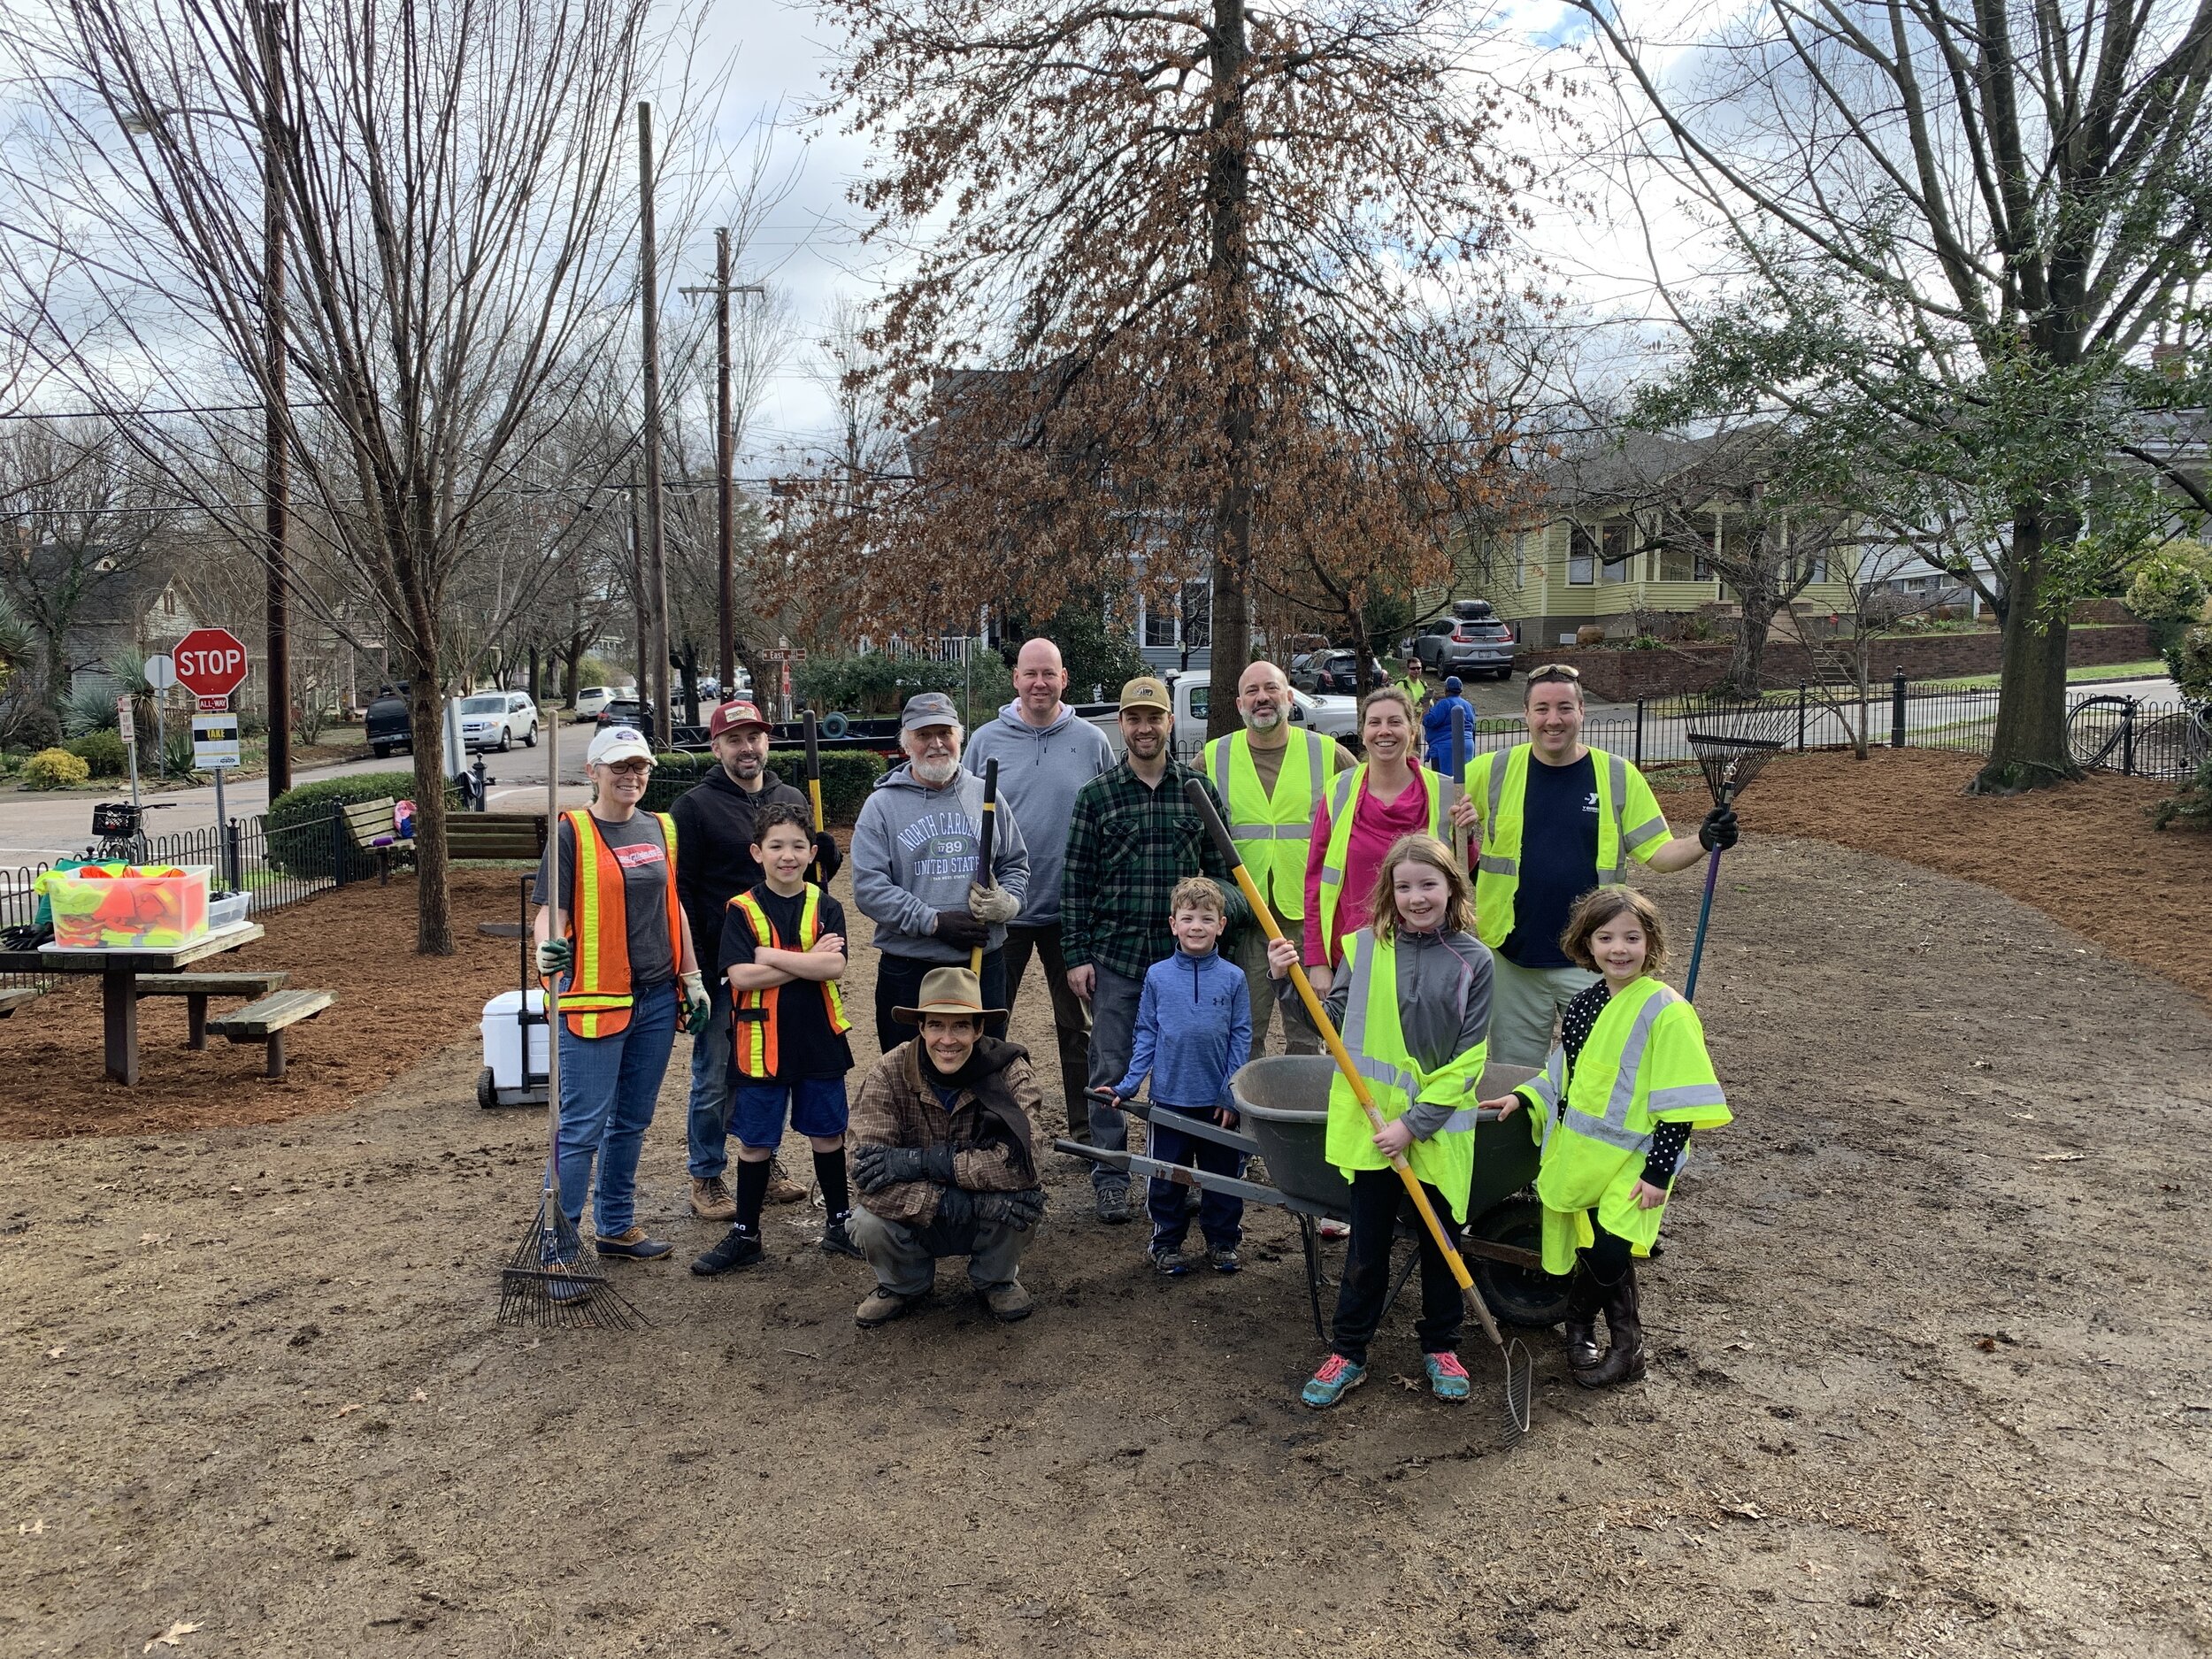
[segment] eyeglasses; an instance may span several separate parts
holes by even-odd
[[[606,771],[612,774],[623,776],[645,776],[652,768],[652,762],[641,758],[632,758],[612,763],[603,763]]]

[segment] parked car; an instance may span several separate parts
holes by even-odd
[[[604,703],[596,717],[595,723],[602,729],[613,726],[625,725],[644,729],[649,727],[653,718],[651,705],[638,698],[634,688],[625,688],[626,695],[621,695]]]
[[[635,687],[617,687],[603,685],[585,687],[579,691],[576,704],[576,717],[578,720],[595,720],[610,702],[626,698],[635,700],[638,694]]]
[[[1170,677],[1171,695],[1175,706],[1174,747],[1177,757],[1194,765],[1205,742],[1210,703],[1210,676],[1202,671]],[[1356,751],[1357,711],[1354,700],[1346,696],[1316,696],[1292,687],[1292,722],[1344,742]],[[1104,732],[1118,757],[1123,749],[1118,708],[1108,703],[1084,706],[1079,711]]]
[[[1415,653],[1425,669],[1438,675],[1456,674],[1465,677],[1485,673],[1502,680],[1509,679],[1517,642],[1509,626],[1498,619],[1492,605],[1485,600],[1454,601],[1451,616],[1426,624],[1415,641]]]
[[[1314,654],[1308,663],[1307,678],[1309,683],[1303,687],[1317,695],[1356,696],[1356,655],[1348,648]],[[1390,676],[1379,658],[1371,658],[1371,686],[1378,687],[1386,683]]]
[[[384,759],[396,749],[412,751],[410,707],[403,693],[386,688],[368,703],[365,711],[365,734],[376,758]]]
[[[539,712],[534,699],[526,692],[498,692],[474,695],[462,699],[458,710],[465,749],[494,749],[505,753],[518,740],[526,747],[535,747],[539,731]]]

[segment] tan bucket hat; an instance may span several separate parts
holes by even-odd
[[[916,1007],[895,1007],[893,1011],[895,1021],[918,1026],[926,1014],[966,1015],[986,1019],[1003,1016],[1007,1010],[984,1008],[978,975],[965,967],[946,966],[931,970],[922,979]]]

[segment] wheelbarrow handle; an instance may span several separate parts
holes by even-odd
[[[1473,1284],[1471,1274],[1430,1202],[1426,1191],[1402,1153],[1390,1158],[1431,1237],[1446,1261],[1468,1307],[1475,1313],[1491,1340],[1503,1351],[1504,1340]],[[1284,937],[1270,910],[1257,890],[1202,780],[1194,777],[1186,782],[1187,797],[1202,818],[1261,927],[1271,941]],[[1379,1110],[1301,964],[1293,962],[1289,972],[1308,1015],[1373,1129],[1379,1133],[1385,1125]]]

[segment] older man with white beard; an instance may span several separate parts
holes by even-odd
[[[968,965],[973,949],[983,949],[979,988],[987,1008],[1005,1009],[1005,926],[1018,915],[1027,888],[1028,858],[1019,826],[1010,813],[997,813],[992,870],[979,870],[983,782],[960,766],[964,731],[952,701],[941,693],[924,693],[908,701],[902,718],[901,746],[908,759],[876,783],[856,823],[851,849],[852,881],[856,906],[873,921],[879,957],[873,1000],[879,1048],[886,1053],[908,1038],[894,1010],[917,1005],[923,979],[933,967]],[[990,1023],[988,1035],[1003,1036],[1006,1019],[1002,1012]]]

